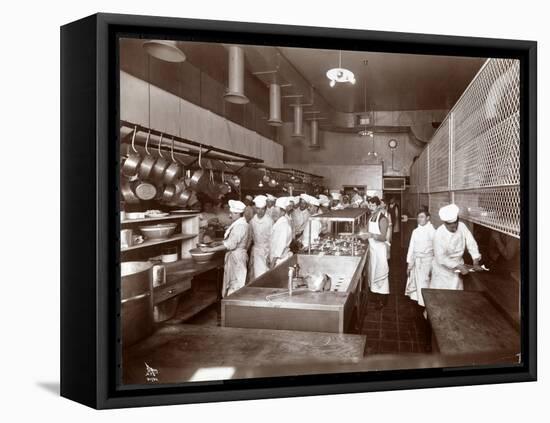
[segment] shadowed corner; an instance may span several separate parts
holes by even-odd
[[[57,396],[61,395],[60,394],[60,382],[58,381],[51,381],[49,382],[37,382],[36,385],[46,391]]]

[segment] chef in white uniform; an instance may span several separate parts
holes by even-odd
[[[225,232],[223,242],[213,247],[202,247],[202,251],[226,251],[224,263],[224,271],[222,293],[222,297],[226,297],[239,289],[245,285],[247,274],[247,259],[248,261],[247,248],[249,245],[249,225],[243,215],[246,205],[240,201],[229,200],[229,207],[230,215],[233,221]]]
[[[294,227],[295,237],[300,237],[304,231],[307,222],[310,216],[310,213],[308,209],[309,205],[307,201],[308,195],[304,193],[300,195],[299,200],[298,207],[293,210],[292,215],[292,220]]]
[[[319,211],[320,215],[330,211],[330,200],[326,195],[322,194],[319,195],[319,200],[320,204]],[[331,223],[333,223],[326,220],[327,219],[322,219],[322,224],[321,233],[324,234],[332,232],[332,228]]]
[[[258,195],[253,199],[256,213],[249,223],[253,245],[252,244],[249,271],[249,280],[252,280],[260,276],[269,269],[267,262],[269,257],[271,238],[273,223],[272,219],[266,213],[266,197],[262,195]]]
[[[389,280],[389,268],[387,258],[386,238],[388,226],[388,220],[382,211],[380,199],[376,196],[368,199],[368,206],[371,211],[371,216],[368,221],[367,232],[362,232],[357,236],[368,239],[369,246],[368,253],[368,281],[371,292],[375,294],[378,303],[377,308],[381,308],[386,304],[388,295],[390,293]]]
[[[266,194],[266,214],[274,220],[272,214],[275,210],[275,203],[277,198],[274,196],[270,194]]]
[[[407,281],[405,291],[405,295],[409,296],[413,301],[417,301],[420,306],[424,307],[425,305],[421,292],[422,288],[429,288],[434,253],[433,252],[433,240],[435,233],[435,229],[430,221],[430,213],[426,210],[420,210],[417,215],[418,226],[413,230],[409,245],[407,257]]]
[[[272,229],[269,257],[269,263],[271,268],[275,267],[292,256],[293,255],[290,249],[290,244],[292,241],[292,228],[286,212],[289,202],[289,197],[281,197],[276,199],[275,210],[272,215],[274,223]]]
[[[319,219],[314,219],[310,217],[306,223],[305,226],[302,237],[299,239],[304,247],[308,247],[310,239],[312,243],[320,237],[322,230],[322,221]],[[306,195],[303,200],[307,202],[309,208],[309,212],[310,216],[313,216],[319,214],[319,209],[320,201],[316,198],[312,196]]]
[[[473,259],[474,269],[475,271],[483,270],[479,264],[481,257],[477,243],[469,230],[464,223],[459,221],[458,215],[459,211],[459,207],[453,203],[443,207],[439,211],[439,216],[444,223],[436,230],[433,243],[434,251],[434,258],[430,288],[439,289],[444,289],[463,290],[463,281],[459,274],[466,275],[469,271],[464,264],[463,256],[466,248]]]

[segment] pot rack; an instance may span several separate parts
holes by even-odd
[[[160,148],[164,153],[171,154],[172,138],[174,142],[173,150],[175,154],[191,157],[191,160],[183,164],[188,168],[198,167],[199,153],[201,151],[201,160],[210,164],[210,167],[212,161],[218,164],[219,169],[212,170],[222,170],[237,173],[245,167],[251,165],[263,164],[263,160],[250,156],[233,152],[217,147],[191,140],[154,129],[138,124],[122,120],[120,122],[122,138],[132,133],[134,130],[145,135],[143,139],[136,137],[135,146],[145,147],[145,139],[147,134],[158,137],[162,135],[165,142]],[[150,150],[155,151],[159,148],[155,141],[149,144]],[[229,164],[238,164],[234,168]],[[126,141],[123,140],[124,143],[131,143]]]
[[[253,169],[261,171],[265,171],[269,174],[274,175],[278,175],[291,178],[292,177],[303,180],[307,179],[311,179],[311,181],[302,183],[318,183],[322,182],[323,176],[321,176],[291,168],[277,168],[268,166],[261,164],[257,164],[256,163],[247,165],[247,167]],[[290,179],[286,182],[292,182]]]

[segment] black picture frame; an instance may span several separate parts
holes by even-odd
[[[536,164],[537,42],[526,41],[279,25],[110,14],[96,14],[61,27],[61,395],[97,409],[218,401],[451,386],[530,381],[537,380],[537,338],[536,306],[537,284],[536,256],[537,232]],[[119,265],[118,165],[117,38],[122,34],[140,34],[145,37],[172,38],[184,37],[205,41],[363,50],[407,53],[516,58],[520,60],[521,86],[521,266],[522,273],[521,304],[522,362],[515,367],[488,366],[349,373],[226,381],[180,386],[165,385],[131,389],[118,389],[116,382],[120,368],[117,339],[120,272]]]

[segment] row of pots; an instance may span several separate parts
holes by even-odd
[[[198,158],[199,168],[192,173],[189,169],[185,170],[183,163],[179,162],[174,155],[174,139],[172,139],[171,150],[171,163],[163,157],[161,149],[163,136],[161,134],[157,148],[157,156],[152,155],[149,150],[150,132],[148,133],[145,144],[146,157],[142,157],[135,147],[136,127],[133,132],[131,146],[132,150],[122,165],[121,172],[123,176],[121,184],[121,190],[125,203],[136,204],[141,201],[156,200],[171,206],[191,206],[197,202],[196,192],[201,192],[215,199],[229,193],[233,189],[238,189],[240,181],[236,175],[226,179],[223,172],[219,183],[214,182],[214,170],[205,171],[202,166],[202,147],[199,151]]]

